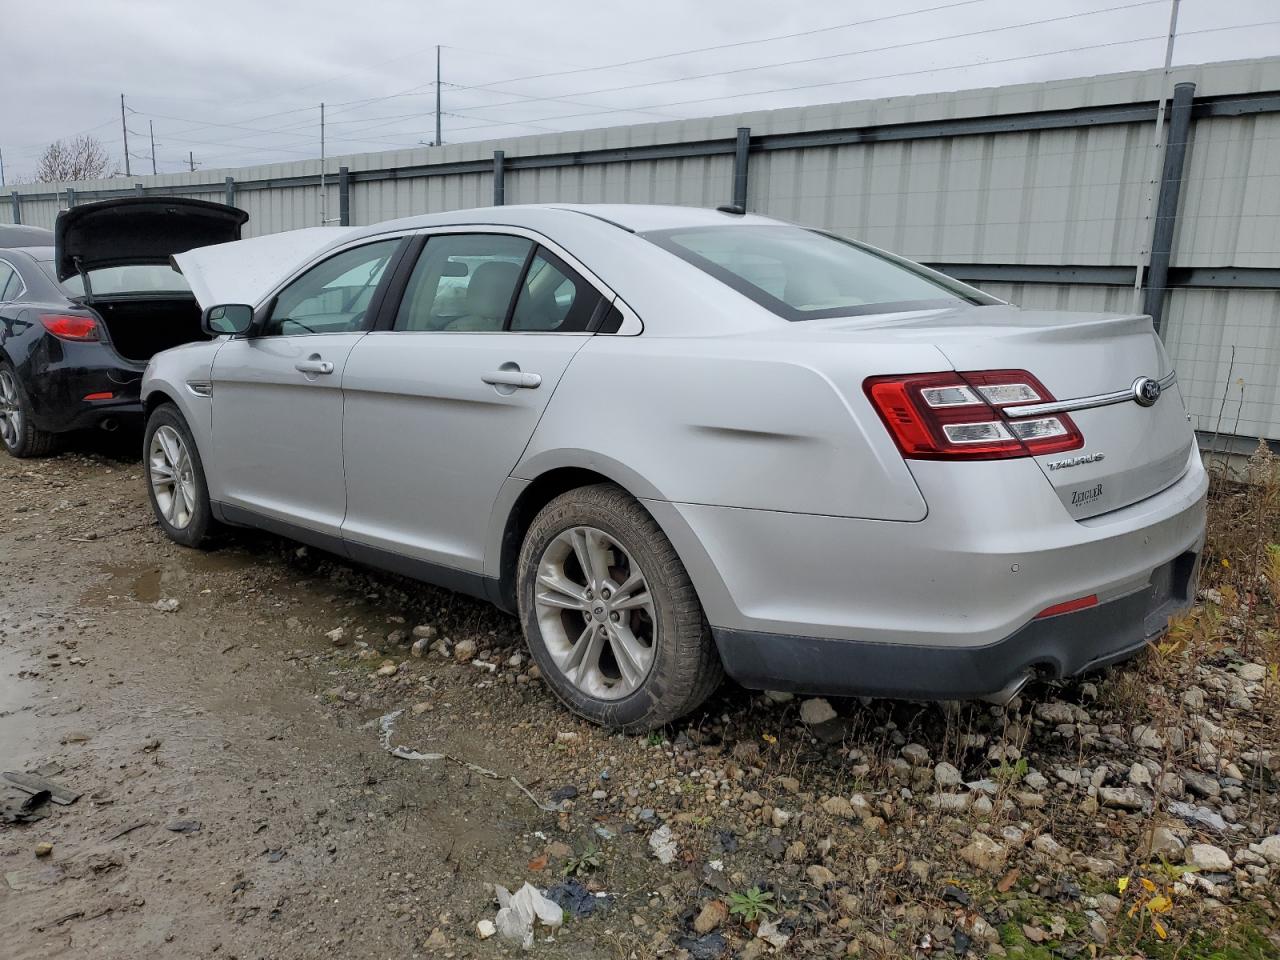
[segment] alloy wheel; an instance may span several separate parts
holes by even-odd
[[[8,369],[0,371],[0,438],[7,447],[13,448],[17,446],[21,437],[22,423],[17,384],[13,373]]]
[[[615,700],[628,696],[643,684],[653,664],[657,639],[657,615],[645,575],[630,553],[611,535],[593,526],[577,526],[561,532],[545,547],[538,567],[533,601],[543,642],[557,668],[579,690],[596,699]]]
[[[168,424],[163,424],[155,430],[150,442],[148,453],[148,473],[156,504],[165,520],[176,529],[185,529],[191,522],[196,504],[196,488],[192,462],[186,444],[178,430]]]

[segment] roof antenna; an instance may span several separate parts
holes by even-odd
[[[734,204],[725,204],[715,207],[718,212],[734,215],[745,215],[746,211],[744,207]]]

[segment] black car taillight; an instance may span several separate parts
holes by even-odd
[[[957,372],[867,378],[863,387],[902,453],[906,458],[944,460],[980,460],[1036,456],[1076,449],[1084,445],[1084,438],[1070,417],[1063,413],[1012,419],[1004,412],[1007,407],[1049,402],[1055,399],[1036,378],[1021,370]]]
[[[47,331],[60,339],[72,341],[97,341],[101,339],[97,322],[93,317],[55,314],[45,314],[40,316],[40,321]]]

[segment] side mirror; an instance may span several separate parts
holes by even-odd
[[[209,307],[203,311],[201,319],[202,331],[211,336],[245,334],[251,327],[253,320],[253,308],[245,304],[225,304]]]

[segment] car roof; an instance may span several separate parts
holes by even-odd
[[[581,204],[553,203],[549,204],[521,204],[465,209],[407,217],[371,225],[361,231],[369,233],[447,225],[480,224],[506,224],[538,228],[564,224],[566,213],[594,218],[629,232],[643,233],[649,231],[687,227],[733,225],[777,225],[780,221],[758,215],[727,213],[723,211],[689,206],[645,204]]]
[[[0,249],[0,253],[18,253],[40,262],[52,261],[55,249],[51,246],[15,246]]]

